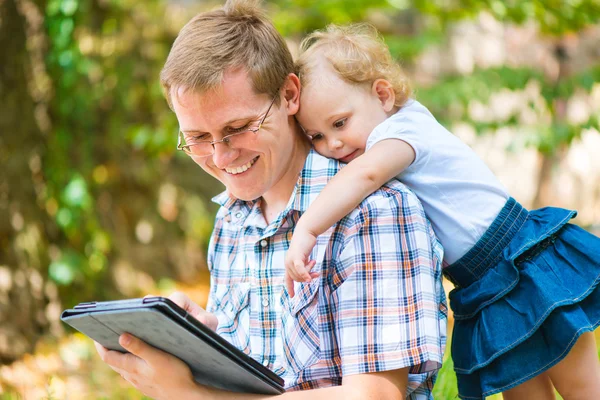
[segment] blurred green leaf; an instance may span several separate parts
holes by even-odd
[[[49,275],[52,280],[57,283],[63,285],[68,285],[72,283],[75,277],[75,270],[74,266],[70,265],[66,260],[59,260],[51,263],[49,267]]]
[[[78,3],[77,0],[62,0],[60,5],[60,9],[62,13],[66,16],[72,16],[76,11],[78,7]]]
[[[59,226],[63,228],[67,228],[72,225],[73,219],[72,213],[69,209],[65,208],[59,209],[56,215],[56,219]]]
[[[74,27],[74,23],[72,19],[68,18],[61,20],[60,27],[60,34],[63,36],[70,36],[73,31]]]
[[[75,176],[68,184],[65,188],[63,195],[63,199],[66,204],[73,207],[88,208],[91,204],[91,198],[89,194],[87,189],[87,185],[84,179],[80,176]]]

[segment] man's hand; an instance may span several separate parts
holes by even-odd
[[[307,261],[316,243],[316,236],[307,231],[295,228],[291,243],[285,258],[285,268],[286,266],[285,283],[286,287],[291,298],[295,296],[293,281],[304,282],[308,282],[312,279],[319,276],[319,273],[314,272],[310,272],[316,263],[314,260]]]
[[[213,314],[208,312],[201,307],[190,299],[185,293],[177,291],[171,294],[168,298],[195,318],[200,322],[209,327],[211,330],[216,331],[218,323],[217,317]]]
[[[155,399],[167,399],[184,398],[193,393],[199,393],[209,390],[194,382],[190,368],[180,359],[147,344],[141,340],[127,333],[120,336],[119,344],[129,352],[124,354],[120,352],[107,349],[98,343],[94,343],[102,360],[140,391],[146,395]],[[168,298],[201,322],[213,330],[217,329],[217,317],[213,314],[208,312],[191,300],[188,296],[181,292],[174,292]]]
[[[123,353],[107,349],[95,341],[95,346],[102,360],[145,395],[155,399],[169,399],[184,398],[192,393],[200,393],[204,388],[194,382],[190,368],[183,361],[169,354],[155,348],[128,334],[122,334],[119,339],[119,343],[130,353]]]

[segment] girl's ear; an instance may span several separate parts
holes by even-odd
[[[283,86],[283,90],[284,98],[283,104],[286,108],[289,115],[295,115],[298,111],[300,103],[300,97],[301,85],[298,77],[294,74],[290,73],[287,78]]]
[[[378,98],[382,104],[383,110],[387,113],[391,112],[394,107],[395,99],[395,93],[392,86],[390,82],[384,79],[376,79],[372,86],[372,94]]]

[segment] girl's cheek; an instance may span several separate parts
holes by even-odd
[[[317,152],[321,155],[325,157],[331,158],[331,154],[326,144],[324,144],[321,142],[315,142],[317,143],[313,143],[313,146]]]

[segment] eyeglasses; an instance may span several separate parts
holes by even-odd
[[[225,136],[220,140],[211,140],[212,136],[209,134],[205,134],[195,137],[191,137],[185,138],[182,132],[179,131],[177,149],[183,151],[190,156],[203,157],[211,156],[214,153],[215,145],[222,142],[231,148],[238,148],[243,147],[245,142],[251,137],[250,133],[256,134],[261,128],[268,115],[279,93],[279,90],[273,98],[265,114],[260,121],[256,128],[242,128],[241,132],[236,132]]]

